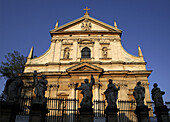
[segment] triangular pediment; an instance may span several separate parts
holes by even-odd
[[[70,32],[114,32],[119,33],[123,32],[121,30],[114,27],[98,20],[93,18],[89,16],[84,16],[80,18],[68,23],[57,28],[54,28],[56,29],[49,31],[52,33]]]
[[[102,72],[103,70],[103,69],[94,65],[87,63],[83,63],[76,65],[67,69],[66,71],[69,72]]]

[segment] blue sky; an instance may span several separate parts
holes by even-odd
[[[122,39],[122,44],[126,51],[132,54],[137,56],[138,54],[137,46],[140,45],[143,52],[144,58],[147,63],[147,69],[153,71],[149,78],[150,88],[150,92],[155,81],[162,90],[166,92],[164,96],[165,101],[170,101],[170,76],[169,72],[170,66],[169,62],[170,58],[169,56],[170,36],[170,0],[0,0],[0,62],[5,60],[4,56],[9,52],[13,52],[15,50],[26,56],[28,55],[31,47],[34,46],[34,55],[39,56],[43,54],[50,46],[50,39],[51,39],[49,31],[53,29],[57,20],[59,20],[59,26],[83,16],[84,12],[83,10],[87,5],[90,9],[90,16],[113,26],[113,21],[116,20],[118,25],[119,29],[123,30]],[[2,91],[5,80],[0,78],[0,91]]]

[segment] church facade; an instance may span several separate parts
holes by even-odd
[[[38,73],[38,78],[41,78],[41,75],[46,75],[46,79],[48,80],[48,88],[46,92],[46,97],[57,98],[77,98],[81,100],[82,96],[80,92],[75,90],[75,88],[80,86],[84,81],[84,79],[89,79],[89,83],[90,81],[91,75],[94,75],[95,83],[93,87],[93,99],[100,100],[105,100],[104,92],[107,88],[109,78],[112,79],[116,86],[120,88],[118,95],[118,100],[130,101],[134,99],[133,94],[133,90],[137,82],[141,81],[143,86],[145,87],[145,102],[151,101],[150,96],[148,78],[152,71],[146,69],[146,63],[143,56],[142,51],[138,45],[138,56],[134,56],[125,51],[121,43],[121,38],[122,30],[118,29],[116,22],[114,22],[114,26],[109,25],[91,17],[88,15],[87,11],[84,16],[59,27],[57,21],[55,28],[50,31],[51,37],[51,44],[48,50],[42,55],[33,59],[33,49],[32,47],[28,57],[25,66],[24,72],[21,76],[24,82],[24,86],[23,95],[30,96],[34,95],[32,87],[33,79],[33,73],[35,69]]]

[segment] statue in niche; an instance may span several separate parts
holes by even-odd
[[[135,88],[134,89],[133,95],[135,98],[137,105],[138,106],[144,106],[145,90],[145,88],[141,86],[141,82],[139,82],[141,81],[137,82],[137,84]]]
[[[23,82],[19,76],[17,75],[16,74],[13,78],[9,78],[6,82],[5,87],[0,99],[2,101],[9,101],[18,102],[19,98],[20,96],[21,98],[21,91],[23,86]]]
[[[108,54],[107,49],[107,47],[103,47],[102,52],[102,54],[103,58],[107,58]]]
[[[65,48],[64,50],[64,54],[63,58],[65,59],[69,59],[69,54],[70,56],[69,50],[70,52],[69,48]]]
[[[107,108],[117,108],[116,102],[118,98],[118,92],[120,89],[120,87],[116,88],[115,84],[112,83],[112,79],[109,79],[109,83],[107,88],[105,92],[104,93],[108,104]]]
[[[92,90],[92,86],[93,86],[95,81],[93,77],[93,75],[91,75],[91,82],[89,83],[88,81],[90,80],[86,79],[84,80],[84,84],[83,82],[80,87],[74,89],[77,90],[82,90],[81,93],[82,95],[83,93],[83,98],[80,104],[81,108],[92,108],[92,96],[93,98]]]
[[[154,85],[154,87],[151,92],[152,96],[152,100],[154,101],[155,105],[155,107],[164,106],[164,104],[162,96],[163,94],[164,96],[165,92],[160,90],[160,88],[156,87],[159,85],[156,83],[154,83],[153,87]]]
[[[46,77],[45,75],[40,76],[43,78],[39,80],[38,81],[37,75],[37,71],[34,71],[33,77],[34,81],[33,86],[35,88],[34,92],[38,101],[42,102],[46,102],[45,93],[46,89],[47,91],[47,86],[48,82],[46,79],[45,81]]]

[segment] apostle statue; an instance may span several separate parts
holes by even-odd
[[[166,94],[165,93],[165,92],[160,90],[160,88],[156,87],[159,85],[156,83],[154,83],[153,87],[154,85],[154,87],[151,92],[152,96],[152,100],[153,100],[155,104],[155,108],[156,107],[164,106],[162,95]]]
[[[64,58],[65,59],[69,59],[69,54],[70,56],[69,50],[70,52],[69,48],[65,48],[64,53],[63,59]]]
[[[36,94],[36,98],[38,98],[40,102],[46,102],[45,93],[46,89],[47,91],[47,86],[48,82],[46,79],[45,81],[46,77],[45,75],[40,76],[43,78],[39,80],[38,81],[37,75],[37,71],[34,71],[34,73],[33,77],[34,81],[33,86],[35,89],[34,93]]]
[[[107,49],[105,46],[102,50],[102,52],[103,58],[107,58],[108,54]]]
[[[13,77],[8,79],[6,82],[4,90],[1,96],[1,100],[4,101],[11,101],[16,102],[18,101],[20,96],[21,96],[21,92],[23,85],[23,83],[21,79],[18,75],[16,75]]]
[[[88,79],[86,79],[84,80],[84,84],[83,82],[80,87],[74,89],[77,90],[82,90],[81,94],[83,94],[83,98],[80,104],[81,108],[92,108],[92,96],[93,98],[92,90],[92,86],[93,86],[95,81],[93,77],[93,75],[91,75],[91,80],[90,84]]]
[[[137,84],[135,88],[134,89],[133,95],[135,98],[137,105],[138,106],[144,106],[145,90],[145,88],[141,86],[141,82],[139,82],[141,81],[137,82]]]
[[[112,79],[109,79],[109,83],[107,88],[105,92],[104,93],[108,104],[107,108],[117,108],[116,102],[118,98],[118,90],[120,90],[120,87],[116,88],[116,86],[112,83]]]

